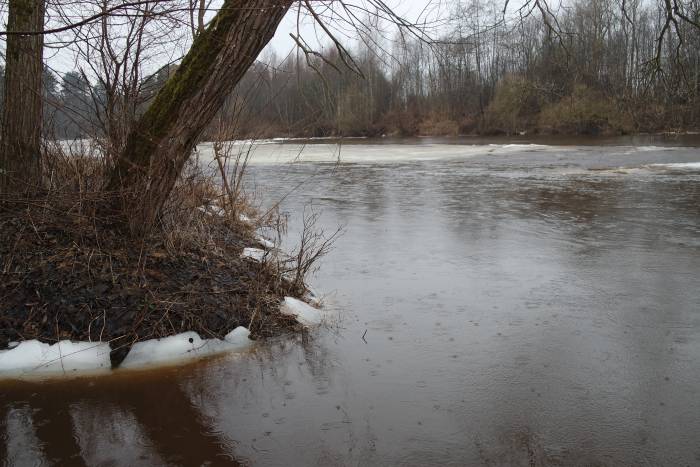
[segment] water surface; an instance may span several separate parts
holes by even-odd
[[[663,465],[700,465],[700,166],[700,151],[687,141],[561,141],[549,146],[540,141],[420,141],[348,141],[341,148],[325,142],[262,145],[257,148],[248,183],[262,193],[264,207],[279,199],[292,216],[287,246],[294,246],[304,208],[322,212],[320,224],[328,233],[343,225],[344,232],[312,281],[335,317],[328,328],[258,346],[253,352],[156,373],[38,384],[4,383],[0,397],[0,455],[7,465],[237,465]]]

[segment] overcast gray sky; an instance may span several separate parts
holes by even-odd
[[[392,8],[395,13],[410,22],[434,21],[441,17],[445,17],[456,2],[447,2],[440,0],[385,0],[385,4]],[[297,9],[293,7],[280,25],[274,37],[262,55],[263,58],[273,50],[277,56],[285,57],[296,46],[289,34],[297,32]],[[64,73],[75,69],[77,64],[73,53],[67,48],[50,49],[46,48],[45,55],[49,66],[59,73]],[[319,49],[323,46],[329,44],[329,39],[309,15],[302,15],[299,31],[304,39],[313,47]],[[329,20],[328,25],[343,43],[352,46],[354,41],[357,37],[357,33],[353,30],[334,28],[334,24],[340,22]],[[176,48],[169,54],[164,54],[148,67],[148,72],[153,72],[170,60],[175,59],[186,52],[184,47]],[[347,4],[356,6],[358,16],[362,16],[359,8],[372,9],[371,0],[346,0]],[[215,0],[210,17],[214,15],[216,6],[221,1]],[[339,7],[335,5],[334,10],[341,11]],[[4,50],[4,41],[2,46]]]
[[[388,0],[383,2],[390,7],[395,13],[410,22],[434,21],[439,18],[448,16],[450,10],[456,2],[447,2],[439,0]],[[283,54],[294,48],[294,41],[289,37],[289,33],[296,33],[297,16],[296,9],[292,9],[286,16],[269,46],[279,54]],[[301,34],[310,44],[318,45],[316,38],[320,39],[323,44],[327,44],[327,39],[322,31],[315,24],[312,18],[306,16],[302,22]],[[369,8],[369,2],[362,0],[347,0],[347,3]],[[345,38],[352,40],[351,36]]]

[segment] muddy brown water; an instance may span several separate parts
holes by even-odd
[[[332,316],[330,327],[256,346],[252,352],[155,372],[39,383],[7,382],[0,384],[0,456],[6,465],[418,465],[582,465],[700,466],[700,163],[700,153],[693,138],[678,140],[557,140],[555,145],[524,141],[426,140],[345,142],[340,150],[328,142],[312,142],[297,159],[301,143],[261,145],[249,174],[249,184],[265,192],[263,204],[284,197],[283,207],[293,214],[287,243],[293,246],[299,227],[298,214],[310,203],[321,214],[320,226],[331,232],[340,224],[345,230],[313,280]]]

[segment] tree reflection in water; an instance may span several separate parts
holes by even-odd
[[[236,466],[241,464],[234,457],[230,442],[212,428],[214,422],[204,417],[183,390],[175,370],[168,370],[155,375],[124,375],[76,381],[32,383],[12,383],[3,388],[0,397],[0,457],[7,466],[16,466],[20,453],[11,450],[40,452],[44,462],[53,465],[86,466],[84,465],[135,463],[187,466]],[[8,419],[12,408],[27,408],[31,419],[25,423],[34,431],[36,446],[27,446],[9,442],[17,434],[12,432]],[[98,429],[89,431],[90,425],[79,421],[96,419]],[[138,439],[132,444],[125,439],[128,433],[138,433]],[[127,412],[128,416],[120,417],[118,408]],[[34,459],[33,465],[39,463],[39,459]],[[33,443],[30,438],[23,443]]]

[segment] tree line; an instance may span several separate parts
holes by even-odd
[[[223,119],[237,123],[230,137],[431,135],[552,133],[575,134],[615,134],[693,130],[699,128],[698,93],[700,89],[700,31],[691,21],[672,24],[675,33],[663,32],[669,15],[663,2],[639,0],[577,0],[557,10],[546,10],[546,21],[534,14],[504,18],[504,1],[467,0],[451,8],[448,29],[435,41],[427,42],[418,37],[399,34],[389,38],[375,31],[358,31],[358,40],[352,45],[354,69],[347,67],[336,46],[311,54],[301,48],[283,59],[272,52],[252,65],[219,112],[217,122]],[[92,82],[84,72],[72,71],[61,75],[44,70],[44,129],[46,136],[65,139],[100,137],[110,116],[110,91],[103,81]],[[135,115],[143,112],[177,65],[168,65],[145,78],[129,101]],[[700,1],[685,3],[683,12],[690,18],[700,17]],[[203,134],[211,138],[218,128],[214,123]],[[203,12],[197,13],[197,27],[202,28]]]
[[[401,34],[389,41],[376,37],[360,37],[354,51],[358,72],[339,72],[343,67],[337,51],[332,48],[321,56],[298,53],[281,59],[273,55],[249,70],[229,106],[242,116],[241,134],[273,136],[374,136],[386,134],[425,135],[550,133],[577,134],[618,134],[694,130],[700,126],[700,32],[694,23],[700,18],[700,1],[685,2],[683,13],[690,21],[670,22],[665,2],[638,0],[575,0],[556,10],[547,10],[545,18],[534,14],[503,21],[503,2],[479,0],[460,2],[451,12],[450,30],[432,44]]]

